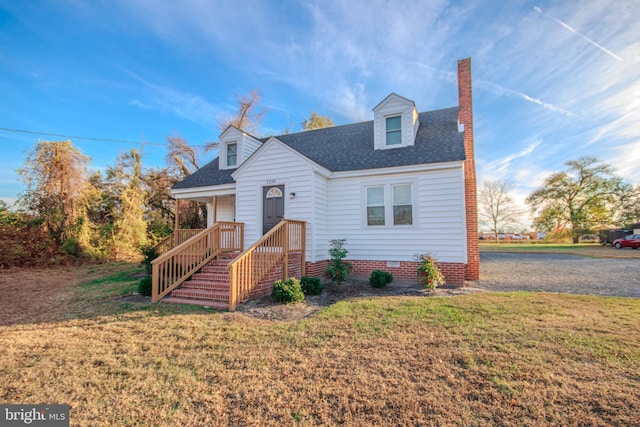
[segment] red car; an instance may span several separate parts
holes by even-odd
[[[623,238],[615,240],[612,245],[618,249],[625,247],[630,247],[633,249],[640,248],[640,235],[636,234],[637,235],[628,235]]]

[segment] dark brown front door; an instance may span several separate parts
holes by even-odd
[[[265,234],[284,218],[284,185],[279,185],[277,186],[273,186],[263,187],[263,234]]]

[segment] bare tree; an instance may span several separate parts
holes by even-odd
[[[255,135],[258,133],[260,123],[266,113],[265,109],[259,107],[261,97],[259,91],[253,89],[250,94],[242,97],[236,96],[236,100],[238,105],[238,109],[236,114],[221,121],[219,125],[221,131],[226,130],[228,126],[232,125],[240,129]]]
[[[191,175],[194,172],[199,169],[198,162],[198,154],[196,149],[190,146],[188,142],[183,138],[179,136],[175,136],[173,137],[167,137],[168,144],[167,159],[167,163],[171,169],[171,167],[178,169],[179,173],[184,177]]]
[[[496,241],[498,241],[498,234],[503,231],[506,226],[517,224],[523,212],[518,209],[513,199],[509,193],[515,188],[515,184],[502,180],[489,180],[484,182],[479,195],[480,211],[480,219],[491,227]]]

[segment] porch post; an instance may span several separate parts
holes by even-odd
[[[176,198],[175,199],[175,211],[174,216],[175,220],[173,236],[174,240],[173,243],[173,247],[176,247],[179,243],[179,235],[178,237],[179,231],[179,203],[180,199]]]
[[[288,272],[289,250],[289,224],[290,224],[287,220],[283,220],[284,224],[283,231],[283,240],[282,244],[283,258],[283,265],[282,269],[283,273],[283,281],[288,278]]]
[[[218,196],[214,194],[212,203],[213,207],[213,214],[212,212],[213,220],[213,224],[215,225],[217,221],[217,206]]]

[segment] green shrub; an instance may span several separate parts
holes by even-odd
[[[274,283],[271,296],[277,301],[287,303],[293,303],[303,301],[305,297],[299,280],[293,277],[283,281],[279,280]]]
[[[324,287],[319,278],[314,278],[304,276],[306,277],[302,277],[300,281],[302,290],[305,295],[318,295],[322,293],[324,289]]]
[[[77,256],[80,254],[81,250],[79,243],[77,242],[76,238],[72,237],[70,237],[62,243],[61,249],[65,254],[73,256]]]
[[[150,276],[146,276],[140,280],[138,286],[138,293],[142,295],[149,296],[153,295],[152,294],[152,277]]]
[[[393,281],[393,277],[391,273],[386,271],[378,270],[374,270],[371,274],[369,281],[370,285],[377,288],[381,288],[385,286]]]
[[[353,268],[352,264],[344,261],[348,252],[345,247],[346,239],[335,239],[330,241],[331,246],[329,250],[330,258],[326,271],[326,275],[335,283],[345,281]]]
[[[142,263],[144,266],[147,274],[152,274],[152,267],[151,262],[159,256],[158,249],[154,246],[147,246],[140,249],[144,257]]]

